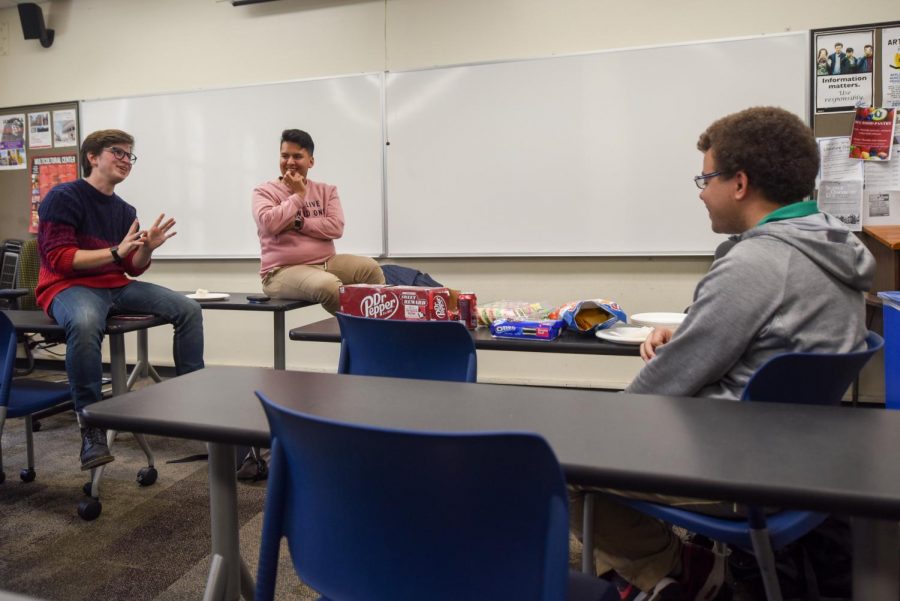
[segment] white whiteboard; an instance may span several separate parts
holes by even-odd
[[[145,226],[161,212],[176,217],[178,234],[155,252],[154,257],[204,257],[227,258],[259,257],[259,245],[251,208],[252,188],[279,175],[279,141],[283,128],[306,129],[314,138],[316,162],[308,177],[337,186],[346,217],[345,236],[336,242],[338,252],[372,255],[383,255],[382,74],[372,74],[246,87],[82,102],[80,108],[84,136],[97,129],[120,128],[136,136],[134,153],[140,157],[128,179],[117,187],[117,193],[137,208],[139,218]]]
[[[701,172],[701,154],[695,149],[698,136],[716,118],[755,105],[778,105],[806,119],[809,64],[807,34],[800,33],[649,48],[628,49],[565,57],[393,73],[386,75],[387,249],[389,256],[526,255],[706,254],[723,238],[711,233],[708,217],[691,177]]]

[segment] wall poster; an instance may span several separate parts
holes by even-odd
[[[29,233],[37,233],[39,224],[38,215],[38,207],[48,192],[54,187],[59,184],[76,180],[78,176],[77,171],[77,157],[74,153],[65,155],[45,156],[33,157],[31,163],[31,183],[30,206]]]

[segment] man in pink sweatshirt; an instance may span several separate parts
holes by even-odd
[[[306,300],[321,303],[328,312],[335,313],[339,308],[339,287],[343,284],[384,284],[384,277],[378,264],[371,258],[345,254],[336,254],[334,241],[343,235],[344,215],[336,186],[307,180],[307,173],[314,164],[314,144],[310,135],[303,130],[287,129],[282,132],[280,150],[280,178],[262,184],[253,190],[252,209],[261,245],[261,274],[263,291],[269,297]]]

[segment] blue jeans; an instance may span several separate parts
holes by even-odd
[[[57,294],[50,305],[50,315],[66,330],[66,369],[76,410],[101,399],[102,361],[101,348],[109,313],[140,313],[160,316],[174,325],[173,356],[177,375],[181,375],[204,368],[202,312],[199,303],[164,287],[149,283],[134,281],[124,287],[107,289],[73,286]]]

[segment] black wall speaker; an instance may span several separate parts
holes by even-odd
[[[54,29],[46,29],[42,11],[39,5],[32,3],[20,3],[17,5],[22,28],[25,39],[39,39],[43,48],[48,48],[52,45],[54,37]]]

